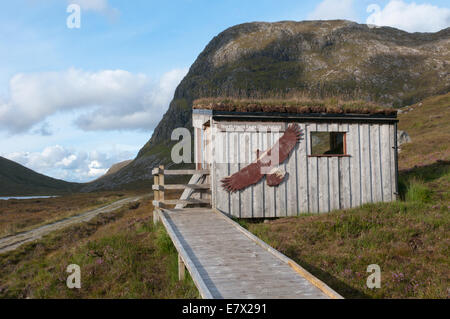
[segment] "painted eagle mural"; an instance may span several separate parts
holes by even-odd
[[[239,171],[230,176],[226,177],[221,180],[224,189],[230,192],[234,192],[245,189],[249,186],[257,183],[266,176],[266,181],[269,186],[277,186],[285,179],[285,173],[276,167],[288,158],[290,154],[302,137],[302,132],[298,124],[291,124],[286,130],[282,137],[268,150],[261,154],[257,149],[257,157],[256,161],[243,168]],[[277,152],[278,152],[279,156],[271,156]]]

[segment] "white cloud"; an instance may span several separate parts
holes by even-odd
[[[353,4],[354,4],[354,0],[324,0],[315,8],[313,12],[308,15],[308,19],[313,20],[324,20],[339,19],[356,20],[356,15]]]
[[[107,0],[68,0],[69,5],[70,4],[74,3],[80,5],[81,8],[85,10],[89,10],[101,12],[106,10],[110,7]]]
[[[118,9],[114,8],[109,5],[108,0],[67,0],[68,4],[78,4],[83,12],[84,11],[88,11],[97,12],[102,14],[113,20],[117,19],[120,13]]]
[[[0,103],[0,127],[12,133],[26,132],[43,121],[48,117],[59,112],[66,112],[77,110],[81,111],[81,115],[74,122],[81,128],[88,131],[97,130],[114,130],[119,129],[134,130],[138,129],[147,130],[152,130],[157,124],[173,96],[176,87],[187,72],[187,69],[177,69],[164,74],[159,81],[152,80],[145,74],[135,74],[122,70],[107,70],[91,72],[72,68],[61,72],[47,72],[24,74],[18,74],[12,77],[9,84],[9,99]]]
[[[49,136],[53,135],[53,133],[48,122],[45,122],[40,125],[41,126],[32,131],[33,134],[35,134],[43,136]]]
[[[95,151],[89,152],[77,151],[63,147],[59,145],[47,147],[40,152],[16,152],[0,155],[25,166],[38,172],[55,178],[78,182],[86,182],[102,176],[113,164],[133,158],[134,152],[119,150],[112,150],[108,152],[101,152]]]
[[[415,2],[409,3],[399,0],[392,0],[382,9],[376,4],[369,5],[366,12],[371,13],[365,23],[380,26],[390,26],[410,32],[435,32],[450,26],[450,8],[442,8],[429,4],[416,4]]]
[[[118,9],[114,8],[109,5],[108,0],[67,0],[68,4],[78,4],[81,8],[82,10],[100,12],[98,13],[114,14],[118,14]]]

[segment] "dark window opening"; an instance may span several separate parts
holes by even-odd
[[[346,140],[345,142],[346,133],[342,132],[311,132],[311,156],[339,156],[346,155]]]

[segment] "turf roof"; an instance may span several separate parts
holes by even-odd
[[[380,106],[370,102],[358,101],[339,101],[331,99],[329,100],[303,100],[293,99],[289,100],[275,99],[266,99],[256,100],[250,99],[208,98],[204,98],[193,101],[193,109],[201,109],[230,112],[266,112],[306,114],[306,113],[349,114],[385,115],[397,115],[396,108]]]

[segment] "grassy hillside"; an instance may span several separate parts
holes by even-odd
[[[294,218],[285,218],[264,223],[260,221],[252,222],[241,222],[244,226],[271,245],[296,261],[347,298],[448,298],[450,283],[450,164],[449,160],[450,140],[450,94],[428,98],[409,108],[409,112],[400,114],[399,127],[410,134],[413,142],[403,145],[399,158],[401,201],[390,203],[369,204],[359,208],[332,212],[328,214],[305,215]],[[366,271],[369,264],[378,264],[382,269],[381,289],[368,289],[365,283],[369,274]]]
[[[402,146],[399,156],[399,170],[410,169],[417,165],[422,166],[432,164],[438,161],[450,161],[450,93],[446,94],[428,98],[421,102],[401,109],[402,114],[399,114],[399,129],[405,131],[410,135],[412,142]]]
[[[80,189],[80,184],[67,182],[62,180],[55,179],[38,173],[19,164],[0,156],[0,196],[25,195],[56,195],[74,192]]]

